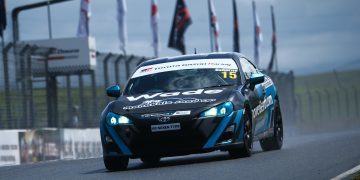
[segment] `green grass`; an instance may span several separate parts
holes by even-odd
[[[359,171],[355,173],[352,178],[354,180],[360,180],[360,171]]]

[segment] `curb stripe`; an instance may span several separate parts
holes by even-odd
[[[331,178],[331,180],[340,180],[345,178],[359,171],[360,171],[360,165],[359,165],[355,167],[335,177]]]

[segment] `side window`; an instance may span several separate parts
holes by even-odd
[[[241,58],[240,61],[242,69],[245,75],[246,79],[250,78],[251,74],[257,73],[257,71],[254,65],[250,63],[247,59],[243,58]]]

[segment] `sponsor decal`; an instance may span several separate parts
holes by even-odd
[[[98,135],[99,129],[63,129],[61,133],[63,135],[61,136],[62,142],[62,149],[60,158],[63,159],[81,159],[88,158],[101,157],[102,155],[102,148],[100,136]]]
[[[163,117],[158,117],[158,121],[163,123],[166,122],[170,121],[171,117],[170,119],[170,116],[161,116]]]
[[[173,114],[174,116],[179,115],[190,115],[191,113],[191,111],[189,110],[187,111],[177,111]]]
[[[191,91],[178,92],[160,93],[156,93],[151,95],[147,94],[140,95],[136,97],[132,96],[125,97],[130,101],[136,101],[142,99],[152,99],[156,97],[170,97],[182,95],[191,95],[208,94],[217,94],[222,92],[224,90],[222,89],[207,90],[205,92],[204,89],[200,89]]]
[[[154,132],[170,131],[175,130],[180,130],[181,128],[180,123],[170,123],[172,124],[167,124],[155,125],[151,125],[151,131]]]
[[[273,101],[272,96],[268,96],[267,98],[256,107],[252,110],[252,112],[253,118],[257,117],[260,114],[266,110],[269,106],[273,104]]]
[[[264,84],[263,82],[263,86],[265,87],[265,89],[273,85],[273,81],[269,78],[266,78]]]
[[[146,68],[142,70],[141,69],[141,73],[146,72],[151,72],[153,68],[151,67],[147,68]]]
[[[190,115],[191,113],[190,109],[185,111],[175,111],[165,112],[159,113],[145,114],[141,115],[141,118],[146,119],[152,118],[156,118],[166,116],[181,116]]]
[[[0,166],[15,165],[20,164],[20,153],[19,149],[18,132],[17,130],[1,130],[0,133]]]
[[[170,99],[160,100],[151,100],[145,101],[138,105],[132,106],[127,106],[123,107],[124,110],[128,110],[135,109],[151,107],[158,106],[176,104],[189,104],[200,103],[204,103],[213,102],[217,100],[215,99],[206,99],[188,98],[168,98]]]
[[[224,69],[215,69],[215,71],[220,72],[230,72],[228,71],[233,72],[238,72],[238,69],[226,69],[222,68]]]
[[[163,72],[174,71],[189,69],[226,69],[226,71],[230,69],[237,70],[238,68],[234,60],[229,58],[225,59],[206,59],[192,60],[180,61],[170,62],[152,65],[140,67],[134,74],[131,78],[135,78],[147,75],[159,73]],[[150,68],[152,70],[147,70]]]
[[[21,163],[25,163],[36,162],[46,160],[51,160],[60,159],[60,153],[61,149],[60,144],[60,131],[56,129],[50,130],[42,129],[37,130],[30,130],[23,132],[19,132],[19,138],[20,160]]]

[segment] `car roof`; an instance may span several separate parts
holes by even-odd
[[[215,59],[228,58],[237,59],[243,57],[244,57],[241,53],[229,52],[215,52],[217,53],[212,53],[196,54],[184,55],[171,57],[167,57],[152,59],[142,62],[138,67],[150,65],[163,63],[167,62],[180,61],[190,60],[203,59]]]

